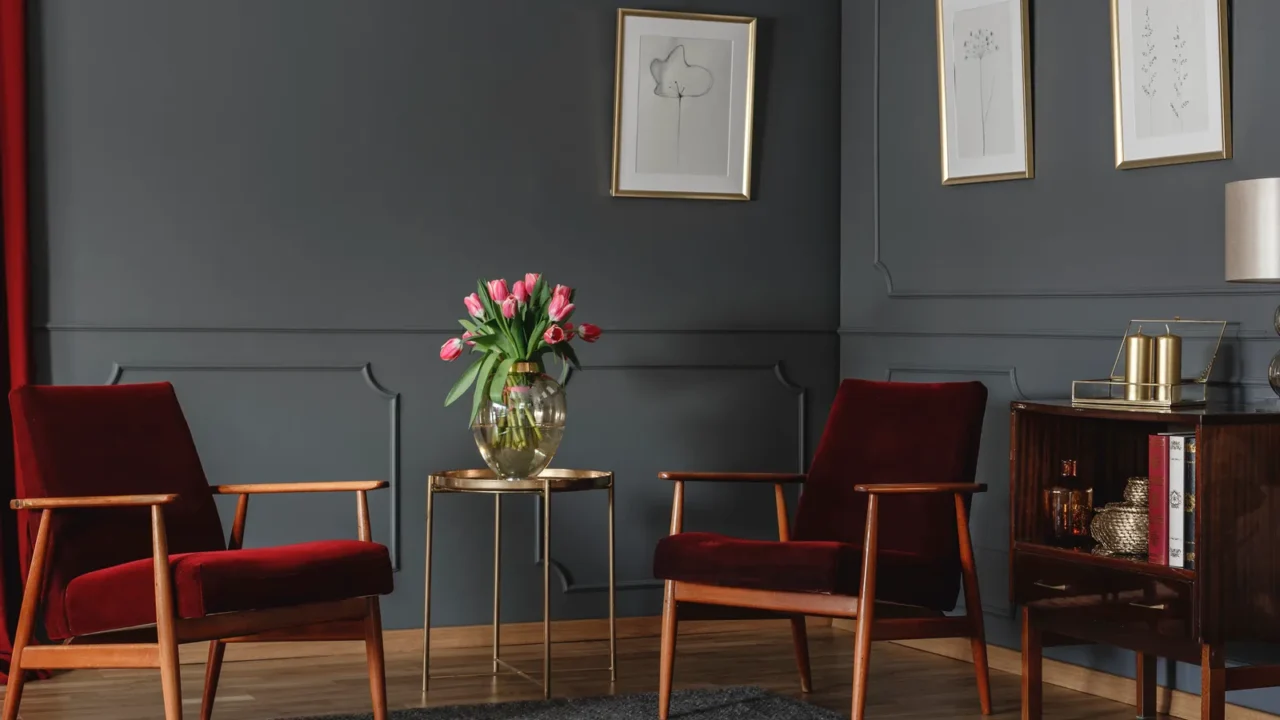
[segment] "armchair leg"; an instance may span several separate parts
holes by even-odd
[[[17,720],[25,676],[22,661],[22,654],[30,641],[43,583],[51,514],[51,510],[46,509],[41,512],[36,541],[24,591],[19,621],[13,645],[10,668],[3,708],[3,720]]]
[[[210,642],[208,659],[206,665],[205,683],[202,698],[200,720],[211,720],[218,683],[226,645],[221,640],[214,640]]]
[[[182,707],[180,673],[177,638],[174,623],[175,608],[169,563],[167,542],[162,505],[151,506],[154,583],[161,678],[166,720],[182,720]]]
[[[812,683],[805,616],[795,616],[790,620],[797,665],[800,676],[802,693],[812,693]]]
[[[868,498],[867,519],[863,549],[862,572],[857,611],[854,658],[851,720],[864,720],[870,659],[871,640],[874,617],[878,523],[878,496],[872,493]]]
[[[661,646],[658,700],[659,720],[667,720],[669,714],[677,633],[677,605],[674,595],[674,581],[666,581],[665,585],[663,614],[661,632]]]
[[[366,620],[366,649],[368,670],[374,720],[387,720],[388,714],[387,706],[383,638],[379,598],[375,596],[367,599],[368,609]]]
[[[981,710],[983,715],[990,715],[992,711],[988,661],[982,607],[973,550],[963,495],[954,495],[966,612],[970,625],[970,636]]]

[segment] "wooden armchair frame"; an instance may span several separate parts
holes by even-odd
[[[985,483],[915,483],[856,485],[855,491],[869,494],[859,595],[853,596],[726,587],[666,580],[662,623],[659,689],[659,719],[668,719],[677,632],[677,606],[682,602],[755,609],[790,615],[794,648],[803,692],[810,692],[812,687],[805,616],[856,619],[851,720],[864,720],[871,641],[961,637],[970,638],[982,714],[991,715],[990,684],[981,603],[964,497],[987,490]],[[921,608],[885,603],[877,610],[875,597],[879,502],[880,495],[949,494],[954,496],[966,615],[951,616]],[[674,482],[670,535],[683,531],[684,489],[685,482],[739,482],[774,485],[779,541],[790,541],[789,518],[784,490],[788,484],[804,484],[806,475],[773,473],[689,473],[663,472],[658,477]]]
[[[182,720],[178,644],[211,641],[200,718],[210,720],[226,642],[306,640],[364,640],[375,720],[387,719],[383,647],[379,598],[373,596],[263,610],[223,613],[188,620],[176,616],[163,507],[178,498],[176,494],[16,499],[10,503],[14,510],[41,511],[35,544],[24,591],[3,708],[3,720],[17,720],[26,670],[84,668],[156,668],[160,669],[166,720]],[[30,645],[45,578],[50,522],[53,512],[67,508],[115,508],[150,507],[157,623],[152,627],[133,628],[73,637],[58,645]],[[335,482],[227,485],[210,487],[213,493],[239,495],[228,550],[241,549],[250,495],[271,493],[356,492],[358,539],[371,542],[367,492],[387,487],[386,481],[347,481]]]

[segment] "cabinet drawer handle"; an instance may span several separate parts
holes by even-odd
[[[1152,604],[1148,604],[1136,602],[1130,602],[1130,606],[1156,610],[1163,610],[1167,609],[1167,603]]]
[[[1044,588],[1060,591],[1066,591],[1069,586],[1065,584],[1053,585],[1055,584],[1050,584],[1040,581],[1034,581],[1033,585]]]

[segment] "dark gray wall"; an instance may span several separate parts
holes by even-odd
[[[665,533],[671,490],[654,477],[663,468],[791,470],[811,444],[833,391],[837,360],[839,156],[839,4],[834,0],[703,0],[666,4],[673,9],[760,16],[755,200],[747,204],[609,198],[616,1],[608,0],[114,0],[43,0],[32,4],[37,306],[43,379],[61,384],[171,380],[176,384],[212,482],[393,477],[400,487],[373,499],[375,537],[398,545],[401,568],[385,611],[389,627],[413,627],[421,621],[424,476],[433,469],[473,466],[479,461],[461,409],[440,406],[460,367],[436,359],[477,277],[540,271],[580,289],[581,318],[606,327],[603,341],[580,352],[587,369],[570,384],[570,428],[557,465],[616,470],[621,614],[655,614],[661,606],[650,568],[653,545]],[[440,625],[488,622],[492,507],[483,497],[444,497],[438,505],[434,617]],[[604,495],[568,497],[554,504],[553,555],[571,575],[571,591],[552,593],[556,617],[604,615]],[[262,544],[355,534],[353,497],[255,499],[249,517],[248,542]],[[532,501],[506,504],[504,606],[511,621],[541,617]],[[688,525],[762,536],[772,531],[771,497],[740,489],[691,491]]]
[[[1280,111],[1273,72],[1280,54],[1271,34],[1280,23],[1280,4],[1270,0],[1235,0],[1233,21],[1235,160],[1120,172],[1114,169],[1108,0],[1036,0],[1031,3],[1036,179],[948,188],[940,185],[934,0],[843,0],[840,364],[843,375],[916,380],[980,379],[991,389],[991,401],[980,471],[993,490],[975,503],[975,539],[991,640],[1016,647],[1018,642],[1007,599],[1008,507],[1008,403],[1014,399],[1067,397],[1071,380],[1105,375],[1128,318],[1178,316],[1236,321],[1223,379],[1239,382],[1247,394],[1266,395],[1265,366],[1278,344],[1270,325],[1278,294],[1272,288],[1231,286],[1223,281],[1223,184],[1230,180],[1280,174],[1280,142],[1275,141],[1273,120]],[[1056,653],[1058,657],[1132,676],[1132,655],[1111,649],[1092,648]],[[1280,710],[1280,693],[1232,693],[1231,701]],[[1196,692],[1196,670],[1179,668],[1177,685]]]

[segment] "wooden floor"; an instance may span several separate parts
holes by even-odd
[[[352,644],[349,652],[329,657],[233,662],[224,667],[215,717],[219,720],[257,720],[324,713],[369,712],[369,700],[362,645]],[[873,645],[869,715],[870,719],[973,720],[981,719],[971,665],[891,644]],[[780,622],[777,630],[690,635],[680,638],[676,674],[677,688],[752,684],[800,698],[788,626]],[[22,705],[24,720],[91,718],[98,720],[134,720],[163,717],[158,672],[145,670],[81,670],[61,673],[53,679],[27,684]],[[654,691],[657,683],[658,643],[656,638],[621,640],[619,647],[620,680],[611,688],[607,672],[587,670],[607,663],[607,644],[594,642],[555,645],[554,696],[585,696]],[[516,676],[435,680],[425,703],[420,693],[419,649],[391,647],[387,658],[389,701],[392,708],[540,698],[540,688]],[[845,713],[849,713],[852,635],[842,630],[823,628],[809,631],[815,692],[806,700]],[[1046,685],[1045,720],[1129,720],[1134,716],[1133,707]],[[487,650],[444,650],[433,654],[433,675],[488,671]],[[1019,678],[993,670],[994,719],[1013,720],[1019,717]],[[197,718],[203,666],[183,666],[184,717]],[[536,671],[541,655],[540,646],[513,647],[503,655],[527,670]]]

